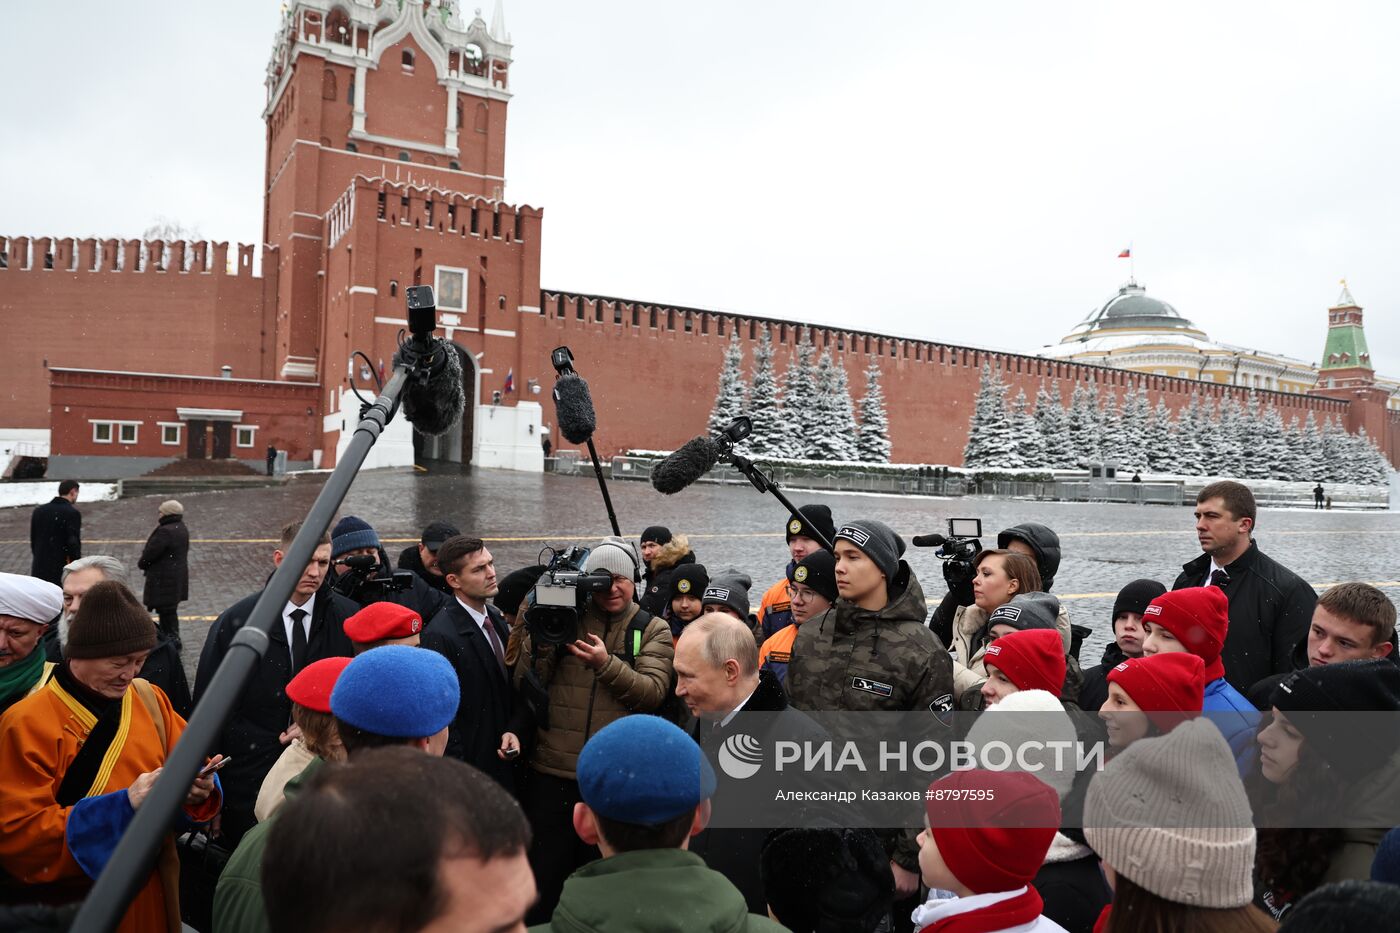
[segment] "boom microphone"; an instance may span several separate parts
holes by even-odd
[[[553,392],[556,408],[557,421],[562,434],[572,444],[583,444],[591,438],[596,428],[596,416],[587,383],[575,373],[569,372],[557,378]]]
[[[426,365],[426,370],[421,370],[413,376],[404,391],[402,405],[405,416],[421,434],[433,436],[442,435],[461,423],[465,409],[462,366],[456,348],[443,338],[419,335],[402,344],[393,357],[393,365]]]
[[[653,468],[651,475],[652,484],[658,492],[672,496],[697,481],[716,465],[724,453],[723,447],[711,437],[702,435],[694,438],[665,458]]]

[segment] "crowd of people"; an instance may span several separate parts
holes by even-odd
[[[120,929],[244,931],[434,930],[843,931],[1328,931],[1360,928],[1400,909],[1400,736],[1392,715],[1363,730],[1357,717],[1400,712],[1395,604],[1369,583],[1336,583],[1321,593],[1258,549],[1255,500],[1246,485],[1221,481],[1201,489],[1194,515],[1201,550],[1174,581],[1132,580],[1121,586],[1108,619],[1075,619],[1051,591],[1063,555],[1057,534],[1041,523],[1010,526],[963,571],[950,569],[936,610],[904,554],[905,540],[885,523],[806,504],[785,522],[786,552],[769,568],[706,567],[685,535],[660,525],[591,543],[575,570],[586,576],[571,630],[531,622],[543,566],[499,569],[485,540],[438,520],[392,562],[371,524],[347,514],[319,539],[201,770]],[[125,565],[105,555],[82,556],[72,487],[35,512],[32,574],[0,573],[0,896],[0,930],[62,927],[107,862],[263,593],[253,592],[218,615],[200,652],[192,694],[180,663],[177,604],[189,594],[181,504],[164,502],[139,564],[147,582],[138,598]],[[1075,771],[1017,757],[1010,768],[976,767],[939,774],[904,828],[845,828],[831,811],[802,826],[711,827],[717,778],[704,748],[753,722],[819,738],[815,714],[869,711],[917,714],[925,738],[963,737],[975,748],[1051,739],[1104,745],[1106,765]],[[1079,659],[1089,629],[1112,630],[1101,660]],[[301,526],[283,527],[268,570],[281,566]]]

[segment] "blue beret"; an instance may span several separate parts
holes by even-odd
[[[693,809],[714,793],[716,781],[713,770],[697,743],[677,726],[657,716],[634,714],[607,725],[586,742],[577,761],[576,771],[581,797],[593,811],[608,819],[631,824],[655,825],[672,820]]]
[[[458,679],[451,663],[435,651],[406,645],[390,645],[372,649],[356,657],[345,669],[337,680],[331,696],[331,711],[339,719],[368,733],[388,737],[409,739],[433,736],[449,725],[455,716],[461,699]]]

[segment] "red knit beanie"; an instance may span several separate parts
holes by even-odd
[[[1031,884],[1061,823],[1058,794],[1037,777],[1025,772],[976,770],[955,772],[931,784],[926,795],[926,811],[932,837],[952,875],[975,894],[1007,892]]]
[[[1154,599],[1144,611],[1144,622],[1156,626],[1160,625],[1178,639],[1189,652],[1201,658],[1205,665],[1205,679],[1207,683],[1221,678],[1226,674],[1219,656],[1228,631],[1228,599],[1223,590],[1215,586],[1189,588],[1168,592]]]
[[[351,661],[351,657],[332,657],[316,661],[306,666],[286,685],[286,696],[294,703],[320,713],[331,713],[330,698],[335,684],[341,673]]]
[[[985,650],[984,666],[997,668],[1020,690],[1042,689],[1057,697],[1062,693],[1067,667],[1061,634],[1056,629],[1031,629],[1009,633],[993,641]]]
[[[1107,674],[1107,681],[1120,687],[1143,712],[1173,714],[1149,717],[1163,732],[1167,732],[1184,718],[1192,718],[1202,711],[1204,686],[1204,662],[1196,655],[1183,652],[1172,652],[1124,660]]]
[[[342,627],[351,641],[358,644],[365,644],[382,640],[407,638],[422,631],[422,620],[418,613],[407,607],[388,602],[376,602],[364,607],[345,620]]]

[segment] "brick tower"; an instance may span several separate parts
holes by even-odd
[[[266,334],[279,379],[317,381],[322,388],[321,460],[329,465],[353,428],[358,402],[346,400],[351,380],[363,390],[393,357],[407,285],[430,284],[437,286],[444,334],[458,345],[468,377],[468,414],[462,430],[428,448],[403,425],[377,447],[371,465],[405,462],[410,441],[421,456],[469,462],[485,441],[499,455],[499,443],[475,435],[482,375],[499,380],[520,373],[517,308],[537,311],[540,211],[502,204],[511,47],[499,0],[490,26],[478,15],[463,21],[455,0],[293,0],[285,10],[267,71],[264,274],[276,278],[275,333]],[[371,366],[350,360],[357,349],[370,355]],[[490,411],[490,430],[500,432],[501,421]],[[537,424],[529,430],[530,445],[538,446]],[[501,401],[513,410],[514,395]]]
[[[1313,394],[1350,401],[1345,420],[1346,429],[1353,433],[1363,430],[1394,461],[1395,452],[1391,447],[1390,414],[1387,410],[1389,391],[1377,383],[1363,328],[1363,309],[1356,303],[1344,280],[1342,290],[1335,304],[1328,309],[1328,332],[1319,368],[1318,382]]]

